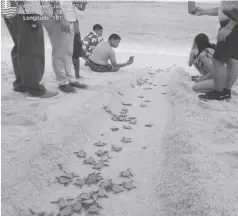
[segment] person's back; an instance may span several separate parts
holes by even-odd
[[[115,53],[114,51],[108,42],[104,42],[104,41],[97,45],[97,46],[94,50],[92,54],[92,55],[88,58],[92,61],[97,64],[102,65],[107,65],[108,63],[109,58],[110,60],[110,55],[114,54]]]

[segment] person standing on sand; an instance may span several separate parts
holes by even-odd
[[[63,3],[58,1],[53,1],[52,4],[53,4],[52,8],[55,13],[53,17],[55,19],[47,20],[43,22],[44,26],[48,33],[51,42],[52,48],[52,61],[53,69],[56,75],[56,79],[59,85],[60,90],[66,93],[70,93],[75,91],[75,88],[86,88],[86,85],[78,83],[71,74],[71,68],[73,52],[74,32],[73,22],[76,21],[75,9],[73,6],[72,2]]]
[[[80,74],[80,57],[82,57],[84,56],[84,52],[82,47],[82,43],[81,36],[79,28],[79,22],[77,19],[74,23],[73,21],[74,27],[74,39],[73,54],[72,61],[74,66],[75,74],[75,78],[78,79],[81,77]],[[86,8],[87,2],[81,2],[73,1],[73,5],[80,11],[84,11]]]
[[[117,48],[121,40],[120,36],[116,34],[111,34],[107,42],[102,42],[99,44],[97,46],[94,50],[88,61],[88,65],[91,69],[92,71],[99,72],[116,72],[122,67],[124,67],[133,64],[134,58],[135,57],[130,57],[130,59],[125,63],[120,63],[122,64],[117,63],[115,55],[115,51],[111,48]],[[108,60],[110,60],[111,64],[108,64]]]
[[[219,8],[208,9],[204,9],[199,7],[195,7],[191,14],[199,16],[206,15],[214,16],[218,16],[221,27],[218,34],[217,39],[217,45],[213,56],[214,80],[215,90],[204,95],[199,95],[199,99],[210,100],[223,100],[231,98],[231,89],[237,78],[238,74],[238,21],[236,16],[227,16],[232,13],[234,14],[234,9],[237,15],[238,1],[221,1]]]
[[[193,90],[197,92],[204,93],[210,92],[214,90],[213,71],[213,65],[212,65],[214,50],[216,46],[215,45],[210,43],[209,40],[208,36],[202,33],[200,34],[199,34],[195,37],[191,53],[190,52],[189,63],[190,68],[193,64],[198,71],[202,76],[200,76],[192,77],[192,80],[196,82],[193,86]]]
[[[13,83],[13,90],[17,92],[27,92],[30,96],[42,98],[49,98],[58,95],[58,92],[53,92],[47,91],[45,87],[40,83],[44,75],[45,63],[44,36],[42,22],[36,17],[39,17],[39,8],[42,6],[40,5],[31,8],[31,14],[26,15],[24,2],[19,2],[19,7],[18,14],[12,18],[4,18],[7,27],[14,43],[14,46],[11,53],[12,62],[16,79]],[[28,4],[32,4],[29,1]],[[36,2],[33,3],[36,5]]]

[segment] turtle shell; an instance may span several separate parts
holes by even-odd
[[[71,205],[68,205],[60,211],[59,216],[71,216],[73,213],[73,209]]]
[[[79,197],[83,200],[87,200],[91,199],[91,194],[89,193],[81,193]]]
[[[140,107],[147,107],[147,105],[145,104],[140,104]]]
[[[76,185],[81,187],[85,185],[86,184],[86,180],[84,179],[76,179],[75,184]]]
[[[111,191],[112,187],[112,181],[110,178],[109,180],[105,180],[100,184],[100,188],[105,189],[107,191]]]
[[[97,162],[93,159],[95,158],[90,157],[82,162],[85,164],[88,164],[93,165]]]
[[[136,188],[137,188],[133,183],[133,181],[129,182],[124,182],[120,185],[125,189],[130,190]]]
[[[100,197],[108,197],[107,192],[105,189],[99,189],[97,192],[97,196]]]
[[[120,193],[124,191],[122,187],[118,185],[114,184],[112,187],[112,190],[115,194]]]
[[[114,132],[119,130],[119,128],[118,128],[114,127],[116,128],[111,128],[111,132],[112,130]]]
[[[93,169],[95,169],[99,170],[103,168],[104,166],[105,165],[101,162],[94,164]]]
[[[126,143],[131,143],[131,141],[132,143],[131,138],[123,137],[121,140],[121,142]]]
[[[107,151],[99,150],[95,152],[96,155],[100,157],[105,155],[109,152]]]
[[[82,203],[84,205],[91,205],[95,202],[94,201],[93,199],[86,199],[88,200],[83,200]]]
[[[128,122],[130,123],[128,124],[133,124],[133,125],[137,124],[137,120],[132,120]]]
[[[149,123],[144,126],[146,127],[152,127],[154,125]]]
[[[102,177],[98,174],[92,173],[88,175],[87,180],[87,184],[89,185],[93,184],[97,184],[98,182],[102,180]]]
[[[138,96],[138,98],[142,98],[141,99],[145,97],[143,96]]]
[[[144,102],[149,103],[151,101],[149,100],[144,100]]]
[[[84,158],[86,157],[86,152],[83,151],[83,150],[79,150],[81,151],[77,152],[76,156],[77,154],[77,157]]]
[[[82,210],[83,208],[83,206],[81,200],[77,200],[74,204],[73,209],[74,211],[78,212]]]
[[[130,130],[133,128],[129,125],[123,125],[124,130],[125,129]]]
[[[88,213],[91,214],[99,214],[100,212],[100,208],[98,204],[96,203],[92,204],[88,209]]]
[[[122,147],[118,147],[114,145],[112,145],[112,150],[116,152],[118,152],[122,151]]]
[[[59,183],[62,184],[66,185],[70,183],[71,180],[67,177],[65,176],[61,176],[56,178]]]
[[[120,176],[123,177],[128,178],[133,177],[132,173],[131,173],[130,169],[128,169],[120,173]]]
[[[133,106],[131,105],[133,104],[129,103],[122,102],[122,105],[127,106]]]
[[[97,141],[99,142],[94,143],[94,145],[99,147],[107,145],[107,143],[101,141]]]

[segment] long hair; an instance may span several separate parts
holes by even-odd
[[[216,45],[215,44],[211,44],[209,41],[209,39],[207,35],[202,33],[201,33],[197,35],[194,40],[199,52],[199,54],[204,50],[207,48],[215,49]]]

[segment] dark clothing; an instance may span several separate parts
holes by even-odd
[[[218,42],[213,57],[215,59],[218,61],[222,62],[226,62],[230,59],[234,59],[238,60],[238,25],[236,25],[233,29],[230,35],[228,36],[227,37],[225,41]],[[228,21],[225,21],[221,23],[221,28],[222,28],[227,25]]]
[[[88,59],[88,65],[91,69],[92,71],[99,72],[108,72],[112,70],[112,66],[111,64],[105,65],[100,65],[93,62],[92,60]]]
[[[45,61],[44,38],[43,29],[41,21],[35,21],[37,24],[37,28],[32,28],[29,22],[23,20],[23,15],[17,15],[12,18],[4,18],[6,25],[13,40],[14,46],[11,52],[12,62],[15,74],[16,79],[13,84],[15,88],[15,86],[22,86],[28,89],[28,92],[34,95],[40,95],[44,90],[40,84],[44,73]]]
[[[73,59],[80,58],[78,57],[82,57],[84,56],[84,52],[82,48],[82,44],[81,37],[80,33],[76,33],[74,37],[74,42],[73,55]]]

